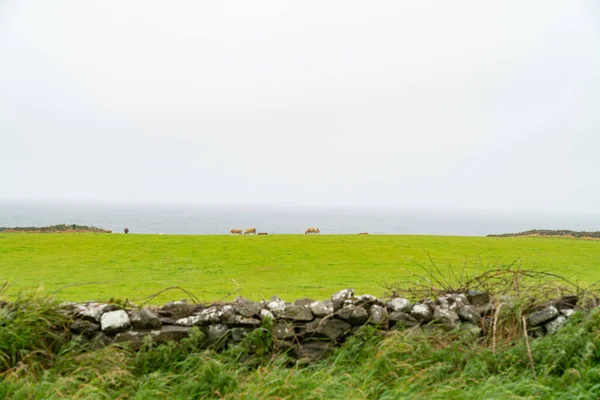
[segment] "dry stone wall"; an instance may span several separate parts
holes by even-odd
[[[354,289],[344,289],[321,302],[306,298],[289,303],[276,296],[267,301],[255,302],[239,297],[232,302],[208,305],[190,304],[185,301],[172,302],[160,307],[152,307],[137,309],[124,309],[117,305],[94,302],[75,303],[69,302],[61,304],[61,309],[73,317],[72,333],[98,347],[116,343],[127,343],[134,348],[139,348],[147,336],[157,343],[180,340],[188,336],[193,328],[197,327],[204,335],[206,345],[232,346],[242,341],[247,334],[258,328],[268,327],[274,337],[281,342],[293,344],[294,354],[300,358],[317,359],[331,348],[339,344],[363,325],[372,324],[383,330],[423,327],[447,330],[461,329],[471,332],[475,335],[484,335],[491,327],[496,303],[487,292],[470,291],[466,293],[453,293],[414,303],[408,299],[399,297],[383,300],[371,295],[355,295]],[[575,312],[578,301],[576,296],[567,296],[531,310],[527,316],[527,326],[533,336],[557,332]]]

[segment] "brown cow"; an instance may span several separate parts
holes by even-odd
[[[242,235],[242,230],[240,229],[232,229],[230,230],[231,234]]]
[[[368,232],[362,232],[360,233],[358,234],[360,235],[368,235]]]
[[[266,232],[258,232],[258,235],[268,235],[268,233]]]
[[[129,229],[127,228],[125,228],[124,231],[125,234],[128,234],[129,233]]]
[[[256,228],[249,228],[245,230],[244,235],[252,234],[256,235],[257,231],[256,233]]]
[[[313,227],[309,228],[305,231],[305,235],[308,234],[313,234],[320,233],[320,229],[318,228],[311,228]]]

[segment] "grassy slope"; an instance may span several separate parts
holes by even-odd
[[[427,253],[444,270],[460,270],[465,266],[471,270],[511,263],[518,258],[523,267],[555,272],[578,281],[590,283],[600,279],[600,242],[594,241],[552,238],[486,238],[482,237],[318,235],[280,235],[253,237],[225,236],[62,234],[0,234],[0,279],[10,281],[9,295],[22,288],[35,288],[42,284],[50,292],[66,285],[85,282],[100,282],[104,284],[67,287],[61,291],[59,297],[72,300],[120,298],[139,299],[172,285],[183,286],[205,301],[217,299],[235,289],[233,278],[242,289],[241,295],[254,299],[277,294],[289,300],[306,296],[325,298],[343,287],[353,287],[359,292],[382,295],[382,283],[414,278],[413,274],[422,272],[418,264],[430,265]],[[156,301],[182,298],[184,294],[172,292]]]

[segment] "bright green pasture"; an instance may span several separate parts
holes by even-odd
[[[116,298],[138,300],[170,286],[182,286],[204,301],[217,300],[240,287],[239,294],[252,299],[268,298],[276,294],[287,300],[303,297],[326,298],[342,288],[353,287],[359,293],[384,294],[383,284],[416,279],[414,274],[424,274],[421,265],[430,266],[429,255],[442,271],[457,273],[465,267],[472,273],[487,268],[506,265],[518,259],[522,268],[537,269],[557,273],[580,283],[590,283],[600,280],[600,241],[553,238],[506,238],[376,235],[322,235],[218,236],[85,234],[0,234],[0,281],[8,280],[8,293],[12,294],[21,289],[44,287],[47,292],[57,291],[56,296],[62,299],[76,300]],[[155,300],[162,301],[186,297],[184,293],[170,292]]]

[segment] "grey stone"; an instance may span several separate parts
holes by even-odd
[[[271,311],[264,309],[262,309],[260,313],[260,318],[263,320],[274,320],[275,318],[275,317]]]
[[[174,324],[176,325],[190,327],[199,324],[200,321],[200,317],[198,315],[194,315],[176,320]]]
[[[457,308],[456,312],[458,316],[462,321],[469,322],[473,324],[478,325],[481,319],[481,317],[476,307],[471,305],[464,305]]]
[[[313,314],[317,317],[324,317],[333,313],[334,311],[333,307],[333,303],[330,301],[323,302],[321,301],[316,301],[310,304],[310,309]]]
[[[396,325],[406,327],[410,327],[418,325],[420,321],[418,321],[409,314],[401,311],[396,311],[389,314],[389,321]]]
[[[271,311],[283,311],[285,308],[286,304],[283,300],[276,296],[273,296],[269,302],[267,304],[267,308]]]
[[[251,302],[245,299],[238,298],[233,304],[233,307],[236,313],[245,317],[251,318],[259,315],[263,309],[259,303]]]
[[[558,311],[555,307],[551,306],[538,311],[531,314],[527,317],[527,323],[528,327],[535,327],[540,325],[553,319],[559,315]]]
[[[489,303],[490,299],[490,296],[488,291],[483,291],[469,290],[467,293],[467,298],[472,305],[482,305],[486,303]]]
[[[573,316],[576,312],[575,310],[566,308],[564,309],[559,310],[564,316],[569,317]]]
[[[441,306],[450,310],[455,311],[459,307],[465,305],[469,305],[470,303],[466,296],[463,294],[446,294],[446,295],[438,297],[437,304]]]
[[[119,310],[117,311],[113,311],[107,312],[102,314],[101,321],[101,328],[103,332],[110,333],[114,333],[123,331],[130,328],[131,324],[130,319],[126,312],[123,310]]]
[[[338,319],[329,318],[324,320],[318,319],[307,324],[307,332],[325,336],[333,340],[339,338],[343,336],[350,330],[352,326],[348,323]]]
[[[159,318],[155,313],[148,309],[140,309],[132,312],[130,316],[131,323],[134,329],[156,329],[161,327],[162,323]]]
[[[201,311],[198,315],[199,319],[199,323],[206,325],[213,323],[217,323],[220,322],[220,318],[222,314],[222,312],[215,307],[214,306],[205,309]]]
[[[408,299],[402,298],[394,298],[389,302],[387,303],[387,307],[390,312],[410,312],[412,308],[412,305]]]
[[[314,300],[309,298],[301,298],[303,299],[299,299],[294,302],[294,305],[303,307],[307,307],[311,305],[310,304],[314,302]]]
[[[249,318],[236,315],[235,318],[234,324],[237,325],[250,326],[257,327],[261,325],[261,320],[254,318]]]
[[[298,321],[310,321],[314,319],[312,312],[308,309],[304,307],[295,305],[286,305],[282,311],[274,311],[274,314],[278,317],[291,320]]]
[[[293,355],[298,359],[306,359],[310,361],[315,361],[321,359],[331,350],[333,346],[330,342],[318,341],[313,342],[303,343],[293,347]]]
[[[88,302],[90,303],[77,304],[75,308],[74,312],[77,317],[86,319],[90,321],[99,323],[103,314],[110,311],[114,311],[116,307],[106,304],[102,304],[95,302]]]
[[[456,312],[447,308],[440,306],[435,306],[433,314],[433,320],[444,325],[448,328],[453,328],[457,327],[460,320]]]
[[[127,331],[125,332],[121,332],[116,335],[114,339],[114,343],[128,343],[129,348],[136,350],[140,348],[142,344],[145,337],[151,335],[147,332]]]
[[[579,300],[578,296],[572,295],[568,295],[570,296],[564,296],[558,301],[553,305],[560,311],[564,309],[574,309],[577,305]]]
[[[222,337],[227,333],[228,329],[229,328],[225,325],[221,324],[217,324],[213,325],[208,326],[208,332],[207,336],[208,340],[212,341],[216,341]]]
[[[432,314],[430,309],[427,305],[423,304],[415,304],[412,308],[411,312],[411,316],[418,320],[420,322],[427,322],[431,321],[432,317]]]
[[[192,328],[188,327],[178,326],[161,326],[160,330],[152,331],[153,340],[158,343],[164,343],[170,341],[174,341],[176,342],[184,338],[188,337],[190,333]]]
[[[98,350],[106,347],[110,345],[112,342],[111,338],[107,336],[104,332],[98,332],[90,341],[90,349],[93,350]]]
[[[286,339],[295,337],[295,330],[293,325],[290,321],[280,320],[273,325],[273,331],[274,336],[278,339]]]
[[[382,302],[374,296],[369,294],[362,294],[364,295],[357,296],[354,303],[357,305],[361,305],[368,308],[369,307],[374,304],[379,304]]]
[[[350,300],[353,298],[354,294],[354,289],[352,288],[347,288],[349,289],[344,289],[331,296],[331,300],[333,304],[334,310],[335,311],[336,311],[342,308],[346,300]]]
[[[200,307],[187,303],[183,301],[178,301],[165,304],[162,308],[157,311],[159,316],[169,318],[173,320],[177,320],[191,316]]]
[[[554,333],[564,326],[565,322],[566,323],[567,319],[564,315],[560,315],[556,318],[548,322],[544,325],[546,329],[549,334]]]
[[[369,316],[367,311],[364,307],[360,306],[354,306],[350,307],[344,308],[338,311],[337,315],[342,319],[348,321],[351,325],[355,326],[362,325],[367,322]]]
[[[248,333],[252,332],[252,329],[248,328],[236,327],[237,328],[232,328],[230,331],[232,340],[236,342],[239,342],[243,340],[248,334]]]
[[[76,334],[82,334],[86,336],[90,336],[94,334],[100,330],[100,325],[96,323],[86,320],[75,320],[71,326],[70,331]]]
[[[373,305],[372,305],[369,311],[370,319],[373,323],[380,325],[384,325],[387,324],[388,320],[388,314],[387,309],[379,305],[375,304]]]
[[[221,309],[221,315],[220,319],[222,323],[227,324],[234,324],[240,317],[241,319],[240,315],[236,315],[235,308],[231,305],[224,305]]]

